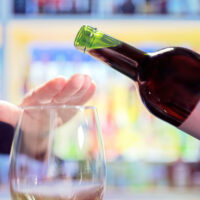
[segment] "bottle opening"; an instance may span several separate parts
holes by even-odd
[[[97,29],[87,25],[83,25],[76,36],[74,43],[74,46],[79,50],[83,52],[90,51],[88,50],[95,49],[106,48],[111,47],[115,47],[121,44],[122,42],[107,35],[103,33],[98,31]]]
[[[91,47],[91,42],[96,30],[98,29],[91,27],[87,25],[83,25],[80,29],[76,36],[74,43],[74,46],[81,51],[84,52],[89,48]]]

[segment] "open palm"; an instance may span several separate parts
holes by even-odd
[[[19,107],[10,103],[4,101],[0,101],[0,121],[8,123],[15,126],[18,120],[22,107],[26,106],[49,105],[57,105],[61,104],[74,105],[81,105],[87,102],[93,94],[95,90],[95,85],[91,79],[88,75],[75,74],[69,79],[62,77],[58,77],[51,80],[36,88],[28,93],[24,98]],[[29,128],[34,129],[34,122],[41,120],[41,127],[45,128],[45,121],[42,121],[41,118],[37,120],[37,113],[29,113],[25,113],[28,117],[23,129],[26,130]],[[59,113],[60,120],[63,122],[66,121],[72,117],[74,113],[69,114],[63,113]],[[45,120],[45,111],[43,120]]]
[[[21,113],[23,107],[31,106],[52,105],[58,105],[62,104],[71,105],[81,105],[87,102],[93,94],[95,90],[95,85],[89,76],[79,74],[75,74],[69,79],[62,77],[58,77],[51,80],[36,88],[28,93],[24,98],[22,102],[19,106],[9,103],[5,101],[0,101],[0,121],[16,126],[18,120]],[[22,131],[24,131],[23,140],[28,151],[31,156],[39,155],[44,153],[48,142],[48,135],[44,136],[48,129],[48,121],[49,123],[48,115],[45,111],[39,114],[37,112],[29,110],[30,111],[24,111],[23,115],[26,120],[23,120],[23,123],[21,127]],[[64,123],[74,116],[75,112],[73,111],[69,113],[63,113],[62,111],[58,111],[57,115],[59,120],[58,125]],[[38,146],[36,153],[35,146]],[[1,134],[7,134],[5,133],[0,133]],[[40,132],[37,131],[40,130]]]

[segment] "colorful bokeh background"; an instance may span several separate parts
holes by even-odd
[[[0,29],[1,60],[0,67],[0,92],[1,98],[16,104],[19,104],[25,93],[43,82],[60,75],[68,77],[75,73],[85,73],[90,75],[95,81],[97,85],[97,90],[93,98],[87,104],[96,106],[98,111],[101,124],[107,162],[107,183],[110,188],[130,188],[136,191],[162,190],[173,191],[177,188],[197,192],[200,186],[200,145],[199,141],[151,115],[146,109],[139,98],[133,81],[87,55],[80,52],[74,48],[73,42],[77,32],[84,23],[96,27],[101,31],[128,43],[147,52],[152,52],[168,46],[182,46],[200,53],[200,0],[92,0],[1,0],[0,5],[1,22]],[[7,183],[8,156],[0,155],[0,178],[2,185]]]

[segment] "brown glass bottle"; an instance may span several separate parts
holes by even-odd
[[[79,49],[102,61],[135,81],[142,100],[145,105],[150,112],[161,119],[200,139],[200,127],[197,126],[200,121],[200,104],[198,105],[200,98],[200,55],[195,52],[185,48],[179,47],[173,47],[162,49],[153,53],[147,53],[137,49],[127,44],[102,33],[88,26],[83,26],[80,30],[75,41],[75,46]]]

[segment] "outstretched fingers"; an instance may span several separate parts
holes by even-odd
[[[72,105],[82,105],[86,103],[93,95],[95,93],[96,87],[96,86],[93,81],[92,81],[89,86],[85,92],[86,93],[84,93],[78,98],[70,99],[67,103],[67,104]]]
[[[60,91],[53,97],[53,101],[52,102],[56,104],[65,104],[67,101],[75,96],[77,96],[78,91],[82,90],[81,89],[85,84],[85,75],[81,75],[77,74],[73,76],[72,76],[67,82],[61,91]]]
[[[79,105],[86,103],[93,94],[95,90],[95,85],[91,78],[87,75],[84,75],[80,77],[80,74],[79,77],[77,77],[74,79],[68,82],[65,87],[59,94],[54,97],[53,102],[55,102],[57,104]]]
[[[21,105],[24,106],[28,106],[44,104],[49,104],[51,103],[54,96],[63,89],[64,86],[66,85],[67,81],[64,77],[58,77],[56,78],[51,80],[42,85],[35,89],[30,91],[25,97]]]
[[[94,83],[92,82],[91,78],[87,75],[75,74],[69,79],[68,80],[63,77],[58,77],[49,81],[37,88],[29,92],[25,97],[21,104],[21,106],[31,106],[35,105],[52,104],[66,104],[70,103],[70,105],[75,104],[73,105],[81,104],[85,103],[92,95],[95,89]]]

